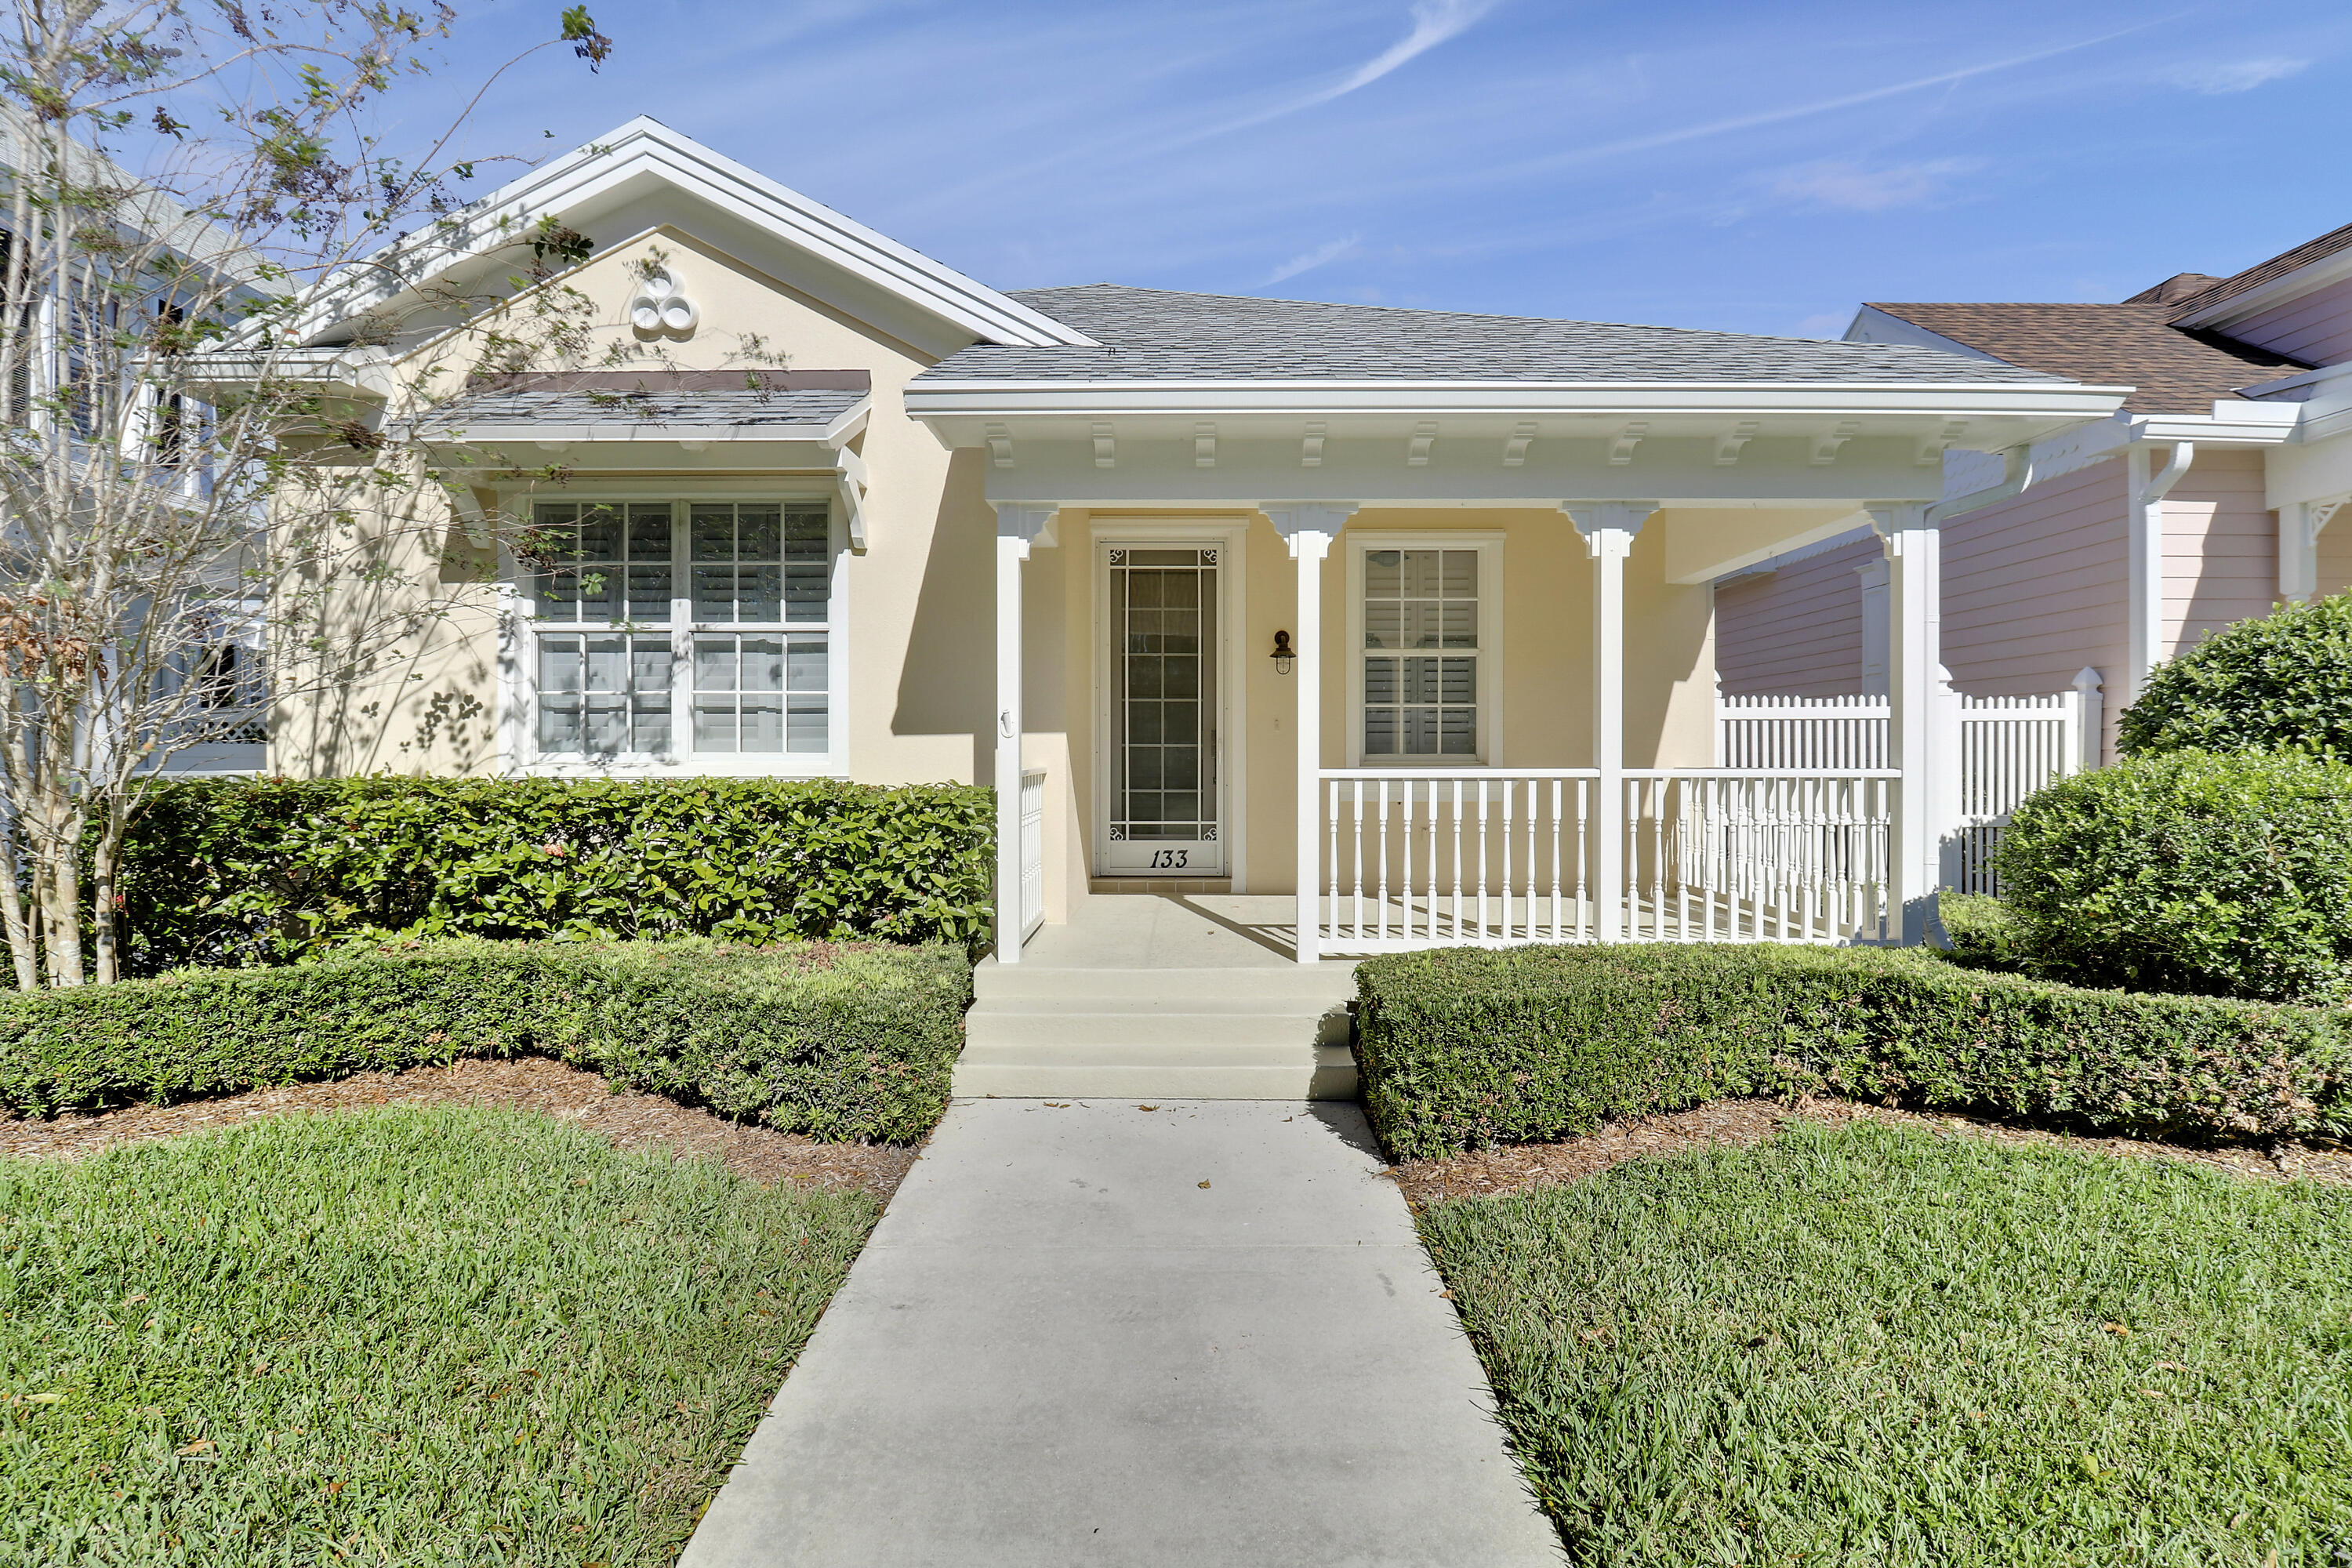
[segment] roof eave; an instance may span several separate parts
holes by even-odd
[[[1637,382],[1233,380],[1069,381],[956,380],[918,378],[905,389],[905,405],[914,417],[1055,415],[1513,413],[1539,414],[1997,414],[2099,418],[2118,410],[2133,388],[2053,383]]]

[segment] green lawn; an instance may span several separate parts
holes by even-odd
[[[2352,1193],[2304,1184],[2259,1183],[2184,1165],[1901,1131],[1867,1124],[1801,1127],[1751,1151],[1710,1150],[1630,1163],[1573,1184],[1433,1206],[1421,1223],[1496,1384],[1516,1447],[1578,1563],[1626,1565],[1718,1563],[2325,1565],[2352,1563]]]
[[[393,1109],[281,1120],[110,1152],[78,1164],[0,1160],[0,1563],[668,1564],[879,1215],[873,1198],[758,1188],[714,1164],[617,1152],[603,1139],[529,1112]]]

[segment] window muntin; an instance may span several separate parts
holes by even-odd
[[[1375,548],[1363,552],[1362,753],[1368,757],[1475,757],[1479,753],[1479,553],[1477,548]]]
[[[548,564],[535,578],[540,752],[543,756],[825,756],[833,751],[832,543],[829,507],[824,502],[693,501],[681,503],[544,504],[534,514]]]

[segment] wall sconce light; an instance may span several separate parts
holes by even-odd
[[[1294,654],[1288,631],[1277,630],[1275,635],[1274,647],[1272,655],[1278,675],[1288,676],[1292,670]]]

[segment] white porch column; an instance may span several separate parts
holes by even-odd
[[[2129,704],[2143,692],[2149,672],[2163,658],[2163,545],[2162,500],[2195,460],[2194,444],[2177,442],[2164,468],[2151,474],[2151,453],[2146,443],[2135,442],[2127,450],[2127,626],[2124,700]]]
[[[1022,904],[1021,790],[1024,771],[1023,567],[1034,542],[1054,543],[1050,525],[1056,508],[1039,503],[996,503],[998,524],[995,569],[996,647],[994,782],[996,799],[995,955],[1000,965],[1019,963],[1024,919]]]
[[[1606,943],[1622,940],[1627,888],[1624,859],[1626,820],[1623,773],[1623,695],[1625,678],[1622,573],[1635,537],[1658,505],[1652,501],[1562,503],[1593,560],[1592,683],[1593,758],[1597,773],[1591,830],[1591,872],[1596,915],[1596,941]]]
[[[1268,505],[1264,509],[1297,563],[1296,626],[1293,635],[1296,687],[1297,816],[1295,882],[1296,956],[1301,965],[1319,962],[1321,875],[1320,846],[1325,827],[1321,797],[1320,656],[1321,567],[1333,541],[1359,507],[1355,502]]]
[[[2279,595],[2284,602],[2306,603],[2317,592],[2317,544],[2322,532],[2336,514],[2352,501],[2352,494],[2287,504],[2278,508]]]
[[[1946,792],[1939,775],[1956,760],[1940,754],[1958,736],[1944,734],[1956,712],[1942,700],[1940,650],[1940,535],[1924,501],[1874,505],[1869,510],[1889,565],[1889,721],[1887,766],[1897,773],[1892,835],[1889,897],[1900,942],[1907,945],[1925,942],[1941,869],[1941,839],[1948,824],[1938,819]]]

